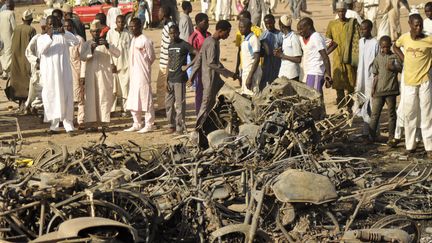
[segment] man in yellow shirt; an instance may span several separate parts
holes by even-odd
[[[410,153],[414,152],[416,148],[416,128],[420,125],[424,146],[427,152],[428,158],[432,159],[432,83],[428,74],[430,70],[432,62],[432,37],[423,34],[423,20],[419,14],[414,14],[409,16],[409,20],[410,32],[402,35],[396,42],[394,48],[395,52],[404,63],[404,91],[402,95],[404,96],[403,112],[405,135],[406,150]],[[401,50],[400,47],[404,47],[405,56]]]
[[[242,35],[239,30],[237,30],[236,35],[235,44],[238,49],[237,58],[237,60],[235,72],[238,76],[240,74],[241,54],[241,44],[244,40],[245,36]],[[255,25],[252,25],[251,28],[251,32],[256,36],[259,38],[260,37],[262,32],[261,28]],[[240,20],[244,18],[251,20],[251,16],[250,12],[246,11],[242,11],[238,16],[239,21]],[[241,79],[240,77],[240,82],[242,82],[242,81],[243,76]],[[248,77],[244,77],[245,80]]]

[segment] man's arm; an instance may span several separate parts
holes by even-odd
[[[254,61],[251,68],[251,71],[250,71],[246,80],[246,85],[249,89],[251,88],[253,75],[254,75],[258,67],[260,59],[260,54],[259,52],[255,52],[253,56],[254,56]]]
[[[338,47],[338,44],[336,42],[332,41],[331,41],[329,46],[327,47],[326,54],[329,55]]]
[[[327,53],[325,49],[323,49],[319,51],[319,52],[323,60],[323,61],[325,68],[325,77],[326,81],[330,82],[330,83],[332,82],[331,71],[331,64]]]
[[[235,78],[236,74],[232,72],[227,69],[221,64],[219,60],[216,59],[216,54],[215,56],[216,49],[215,45],[210,45],[208,49],[204,51],[206,51],[207,61],[208,59],[209,63],[207,63],[208,67],[221,75],[222,75],[225,77],[230,77]]]
[[[399,58],[403,63],[404,60],[404,54],[400,48],[401,47],[399,47],[395,45],[393,45],[393,50],[394,52]]]

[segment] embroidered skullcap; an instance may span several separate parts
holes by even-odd
[[[63,12],[67,13],[71,13],[72,11],[72,6],[68,4],[63,4],[62,9]]]
[[[292,24],[292,20],[291,16],[286,15],[282,15],[280,18],[280,22],[285,26],[291,26]]]
[[[347,9],[346,3],[343,1],[339,1],[336,5],[336,9]]]
[[[22,16],[22,20],[32,20],[33,18],[32,11],[28,9],[27,9],[23,12]]]
[[[95,19],[95,20],[92,21],[90,25],[90,30],[97,30],[101,29],[101,25],[100,21]]]

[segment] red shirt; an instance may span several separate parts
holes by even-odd
[[[188,41],[193,47],[199,51],[204,42],[204,40],[208,37],[212,35],[208,32],[207,31],[205,36],[201,35],[203,34],[197,29],[195,29],[193,33],[190,36]]]

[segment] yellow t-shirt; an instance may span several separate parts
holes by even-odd
[[[406,85],[414,86],[419,85],[429,80],[428,73],[431,67],[432,61],[432,36],[428,36],[422,39],[414,40],[411,37],[410,33],[405,33],[396,41],[395,46],[404,48],[404,81]]]
[[[244,39],[244,38],[243,34],[242,36],[239,30],[237,30],[236,35],[235,43],[236,47],[240,47],[241,44]],[[251,28],[251,32],[252,32],[259,38],[261,36],[262,32],[261,28],[255,25],[252,25]]]

